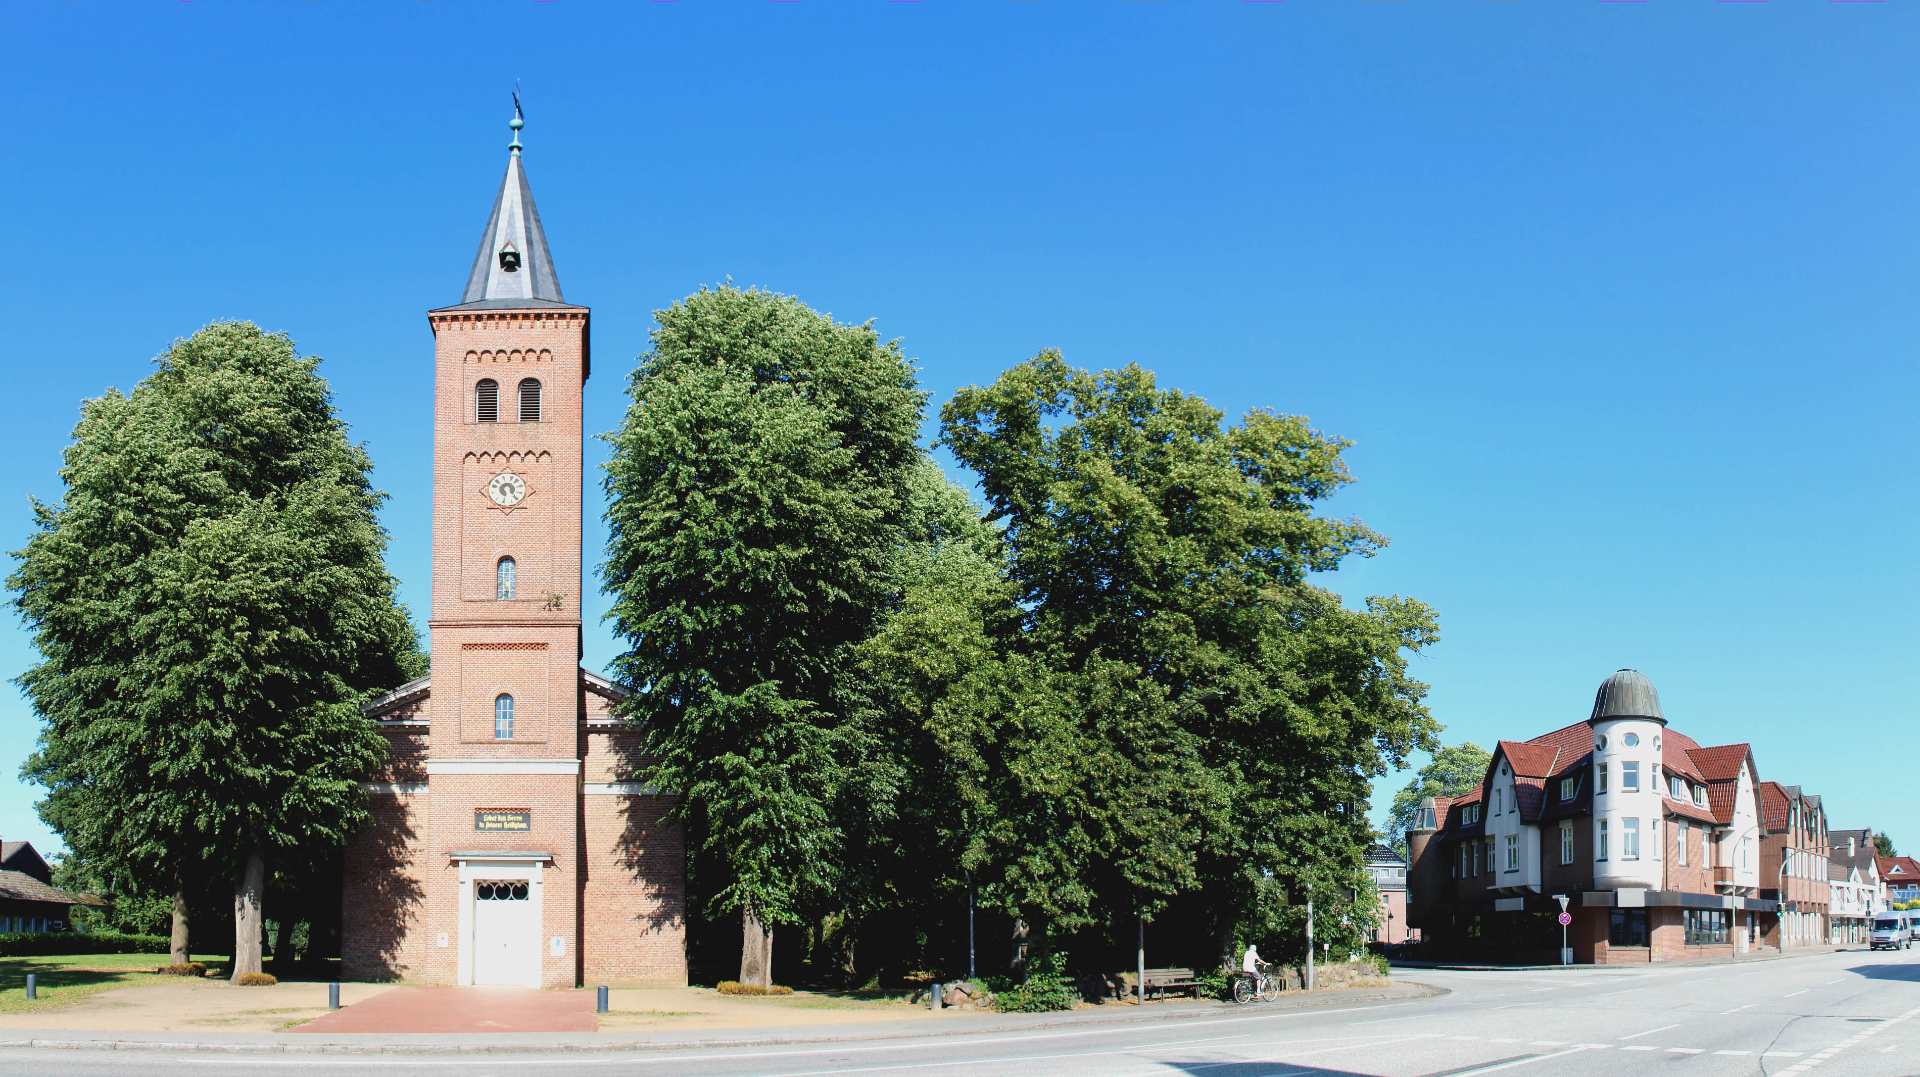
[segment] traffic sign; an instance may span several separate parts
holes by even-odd
[[[1571,913],[1563,912],[1558,915],[1557,920],[1560,926],[1565,927],[1569,926],[1572,921]]]

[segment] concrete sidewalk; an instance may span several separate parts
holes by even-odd
[[[1868,946],[1799,949],[1792,952],[1758,951],[1730,958],[1603,965],[1574,963],[1570,965],[1550,964],[1537,965],[1452,963],[1447,962],[1388,960],[1392,969],[1460,971],[1565,971],[1580,970],[1606,972],[1634,972],[1652,969],[1728,966],[1823,956],[1835,953],[1871,952]]]
[[[1444,989],[1409,981],[1386,988],[1287,993],[1244,1007],[1214,1001],[1157,1001],[1143,1007],[1125,1003],[1083,1007],[1075,1011],[1039,1014],[995,1014],[949,1011],[881,1022],[760,1028],[747,1035],[716,1035],[695,1030],[633,1033],[425,1034],[365,1034],[306,1032],[297,1035],[246,1033],[136,1033],[9,1030],[0,1034],[0,1048],[97,1050],[161,1050],[242,1054],[391,1055],[608,1053],[669,1049],[715,1048],[900,1041],[929,1037],[1080,1027],[1100,1028],[1247,1013],[1353,1009],[1390,1005],[1446,994]]]

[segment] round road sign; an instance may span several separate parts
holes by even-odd
[[[1559,925],[1563,927],[1569,926],[1573,920],[1569,912],[1561,912],[1557,918]]]

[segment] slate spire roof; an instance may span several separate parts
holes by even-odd
[[[566,305],[524,168],[519,132],[524,122],[516,95],[514,117],[509,126],[513,131],[506,171],[483,234],[460,303],[454,309],[494,309]]]

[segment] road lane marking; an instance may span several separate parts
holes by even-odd
[[[1718,1056],[1750,1056],[1753,1052],[1745,1050],[1717,1050],[1712,1053]]]
[[[1529,1056],[1475,1069],[1455,1072],[1451,1077],[1475,1077],[1479,1075],[1533,1064],[1584,1052],[1589,1048],[1583,1044],[1569,1049],[1549,1054]]]
[[[1724,1011],[1721,1011],[1721,1015],[1727,1015],[1739,1012],[1746,1009],[1751,1008],[1754,1004],[1750,1003]]]
[[[1567,1046],[1568,1041],[1559,1041],[1535,1040],[1530,1042],[1530,1046],[1555,1047]]]
[[[1621,1049],[1625,1051],[1648,1052],[1658,1050],[1657,1045],[1632,1045]]]
[[[1811,988],[1803,989],[1797,991],[1788,993],[1781,997],[1789,998],[1804,994],[1811,990]]]
[[[1626,1036],[1619,1037],[1619,1041],[1626,1041],[1636,1039],[1659,1032],[1675,1028],[1680,1027],[1680,1023],[1674,1023],[1668,1025],[1646,1030]]]
[[[1687,1055],[1697,1055],[1703,1053],[1703,1049],[1680,1047],[1669,1047],[1665,1049],[1668,1053],[1673,1053]]]

